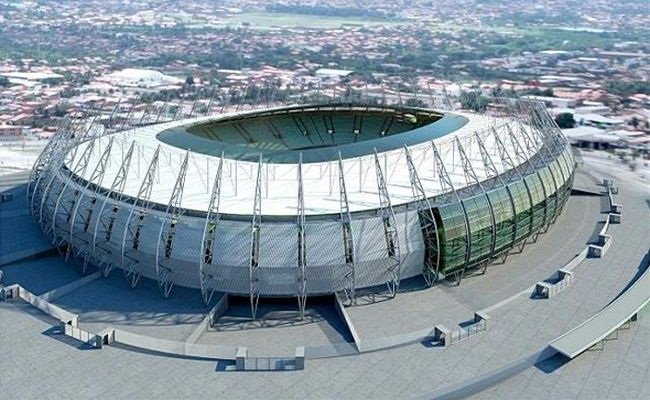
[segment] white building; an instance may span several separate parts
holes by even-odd
[[[526,95],[521,98],[534,100],[544,102],[548,106],[556,108],[571,108],[577,106],[577,100],[573,99],[564,98],[556,97],[544,96]]]
[[[18,85],[22,85],[28,87],[33,87],[41,84],[45,81],[59,81],[64,79],[64,76],[56,73],[46,72],[1,72],[0,76],[6,77],[10,83]]]
[[[98,78],[97,81],[109,84],[113,86],[122,87],[147,88],[159,88],[165,86],[171,86],[181,84],[183,80],[172,76],[166,75],[158,71],[153,70],[128,68],[120,71],[116,71]]]
[[[574,118],[578,124],[583,125],[599,127],[604,128],[611,128],[623,125],[624,121],[619,119],[615,119],[598,114],[591,113],[587,114],[578,114],[574,114]]]
[[[618,136],[597,128],[588,126],[580,126],[573,128],[565,129],[561,130],[570,143],[579,147],[596,148],[594,149],[614,147],[621,144],[621,138]]]
[[[321,68],[317,70],[316,69],[315,74],[316,76],[332,78],[330,77],[337,77],[342,78],[350,75],[354,73],[354,71],[350,70],[335,69],[327,68]]]
[[[608,106],[602,105],[583,105],[585,106],[576,107],[574,111],[578,114],[596,114],[603,115],[607,114],[611,112],[611,110]]]

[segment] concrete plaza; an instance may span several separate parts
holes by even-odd
[[[575,269],[575,283],[550,300],[532,298],[528,289],[564,265],[596,238],[605,216],[605,197],[572,195],[562,216],[534,243],[528,244],[522,253],[510,256],[504,264],[489,265],[486,275],[469,277],[458,286],[444,284],[422,291],[417,281],[407,283],[394,300],[346,308],[362,342],[444,324],[452,328],[469,320],[475,312],[488,307],[491,318],[486,332],[446,348],[417,343],[353,356],[308,360],[305,370],[281,372],[235,372],[224,370],[224,363],[158,355],[119,346],[91,349],[59,333],[56,320],[20,301],[0,302],[0,390],[10,398],[63,397],[84,397],[170,398],[206,396],[236,398],[430,398],[445,392],[445,388],[464,383],[544,348],[549,342],[601,310],[616,297],[638,276],[650,243],[650,186],[618,165],[585,156],[585,169],[598,178],[614,178],[620,190],[616,200],[624,206],[623,223],[610,226],[613,243],[605,258],[588,258]],[[474,396],[481,398],[596,398],[647,398],[650,394],[648,350],[650,345],[650,326],[647,311],[629,329],[620,331],[618,340],[607,341],[603,351],[588,351],[570,362],[554,356]],[[107,279],[100,278],[53,302],[80,315],[80,325],[94,332],[111,325],[134,333],[184,341],[198,328],[207,311],[196,291],[177,289],[168,301],[161,298],[155,283],[145,282],[133,291],[118,273]],[[290,354],[296,346],[344,343],[352,340],[344,323],[324,300],[314,302],[308,323],[296,323],[292,305],[262,305],[269,322],[255,327],[244,321],[236,301],[215,327],[201,334],[198,343],[245,345],[256,355]],[[38,295],[80,278],[74,265],[65,263],[57,256],[47,256],[0,266],[5,273],[5,285],[19,283]],[[11,252],[21,252],[42,240],[24,207],[24,196],[16,195],[13,201],[0,205],[0,235],[12,238]],[[600,190],[588,176],[579,173],[579,185]]]

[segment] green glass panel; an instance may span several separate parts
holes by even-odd
[[[441,270],[445,274],[456,271],[461,270],[465,267],[467,252],[467,235],[464,214],[460,203],[451,203],[440,207],[439,209],[442,225],[439,229],[441,238],[442,262]]]

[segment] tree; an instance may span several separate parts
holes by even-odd
[[[185,81],[186,85],[190,86],[195,84],[193,76],[191,76],[191,75],[187,77]]]
[[[561,113],[556,116],[555,121],[559,128],[564,129],[572,128],[575,126],[576,122],[572,113]]]
[[[7,77],[1,76],[0,77],[0,87],[5,87],[9,86],[9,79]]]
[[[420,99],[414,98],[408,98],[405,103],[407,107],[421,108],[425,108],[427,107],[425,102]]]
[[[489,100],[487,97],[483,96],[478,92],[468,92],[464,91],[460,94],[459,98],[462,108],[475,111],[476,112],[483,112],[487,107]]]
[[[621,96],[629,96],[637,93],[646,94],[646,95],[650,94],[650,82],[644,81],[627,81],[609,80],[604,83],[603,88],[609,92]]]
[[[64,117],[67,113],[68,111],[71,107],[67,104],[63,103],[64,104],[58,104],[56,105],[54,110],[53,115],[57,117]]]

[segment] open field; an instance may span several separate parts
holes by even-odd
[[[31,169],[36,159],[46,144],[46,141],[28,141],[24,142],[20,141],[15,141],[7,142],[0,142],[0,175],[14,173],[20,171]]]
[[[385,20],[369,18],[355,17],[324,16],[301,14],[263,12],[251,12],[239,14],[223,21],[223,26],[238,26],[244,24],[249,24],[251,28],[265,29],[276,27],[305,27],[319,29],[337,28],[346,25],[383,26],[391,26],[400,24],[405,22],[393,20]]]

